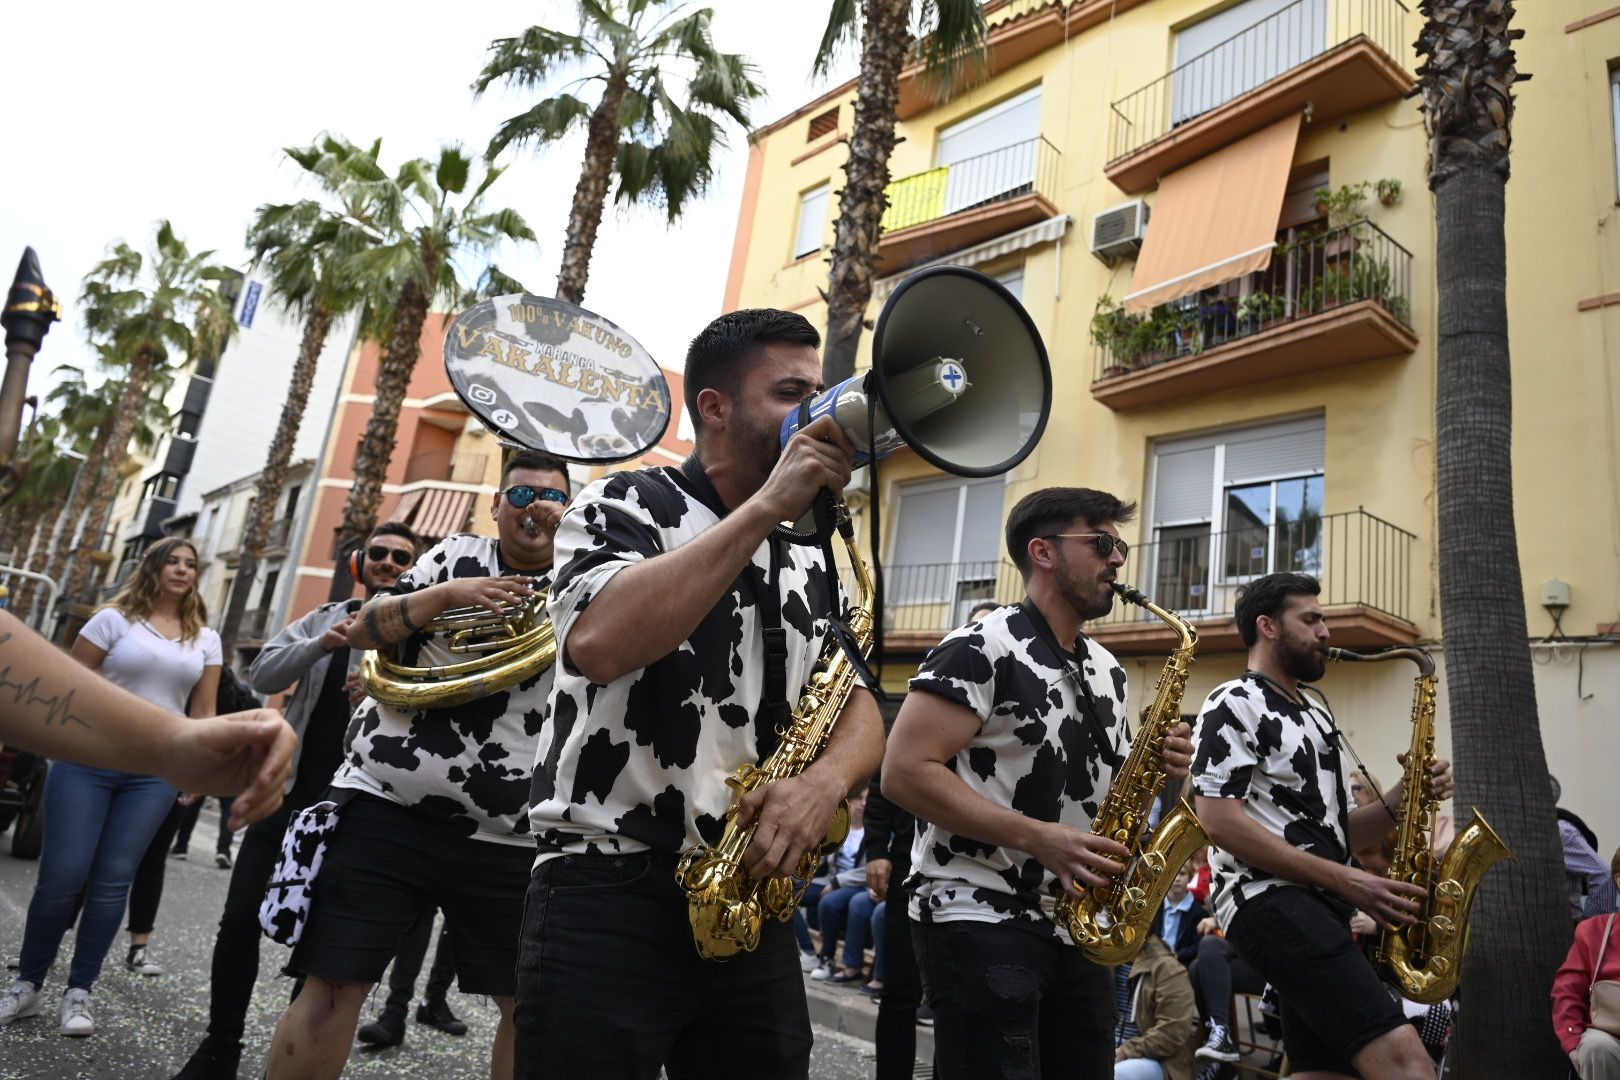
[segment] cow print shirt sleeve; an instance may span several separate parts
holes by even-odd
[[[618,571],[661,553],[663,544],[652,514],[642,501],[639,491],[622,472],[586,487],[573,502],[560,523],[555,540],[556,577],[553,582],[548,608],[560,650],[574,621]]]

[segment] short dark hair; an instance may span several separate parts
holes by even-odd
[[[1126,524],[1132,520],[1137,508],[1135,502],[1126,502],[1109,493],[1087,488],[1069,487],[1052,487],[1035,491],[1018,501],[1010,513],[1005,528],[1005,537],[1009,555],[1025,580],[1031,572],[1027,545],[1031,539],[1065,530],[1076,518],[1084,519],[1091,529],[1110,523]]]
[[[1277,618],[1285,608],[1291,596],[1316,596],[1320,594],[1320,584],[1316,578],[1306,574],[1291,572],[1279,572],[1257,578],[1239,591],[1234,617],[1241,640],[1246,648],[1252,648],[1258,638],[1257,619],[1262,616]]]
[[[388,521],[380,524],[371,530],[368,536],[368,541],[383,536],[398,536],[411,545],[413,552],[420,554],[423,549],[421,541],[411,528],[399,521]]]
[[[571,496],[571,480],[569,475],[567,462],[560,458],[542,451],[523,449],[512,453],[507,459],[502,469],[501,482],[503,489],[512,472],[519,469],[534,471],[553,471],[561,474],[564,480],[565,489]]]
[[[711,321],[691,342],[687,351],[684,374],[684,402],[695,432],[703,429],[696,402],[703,389],[713,389],[733,396],[738,390],[746,365],[755,358],[760,347],[777,343],[805,345],[818,349],[821,343],[820,334],[809,321],[797,313],[768,308],[754,308],[729,312]]]

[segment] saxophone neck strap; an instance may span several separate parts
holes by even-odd
[[[1019,605],[1033,625],[1038,636],[1055,656],[1064,673],[1063,679],[1073,682],[1084,725],[1089,729],[1097,749],[1112,769],[1116,769],[1124,762],[1123,743],[1129,728],[1128,709],[1119,716],[1119,731],[1110,739],[1107,724],[1102,717],[1105,706],[1096,697],[1076,660],[1077,648],[1073,651],[1063,648],[1045,616],[1033,599],[1026,595]],[[1079,646],[1079,638],[1072,644]]]
[[[774,528],[767,538],[770,568],[768,573],[762,571],[750,561],[739,574],[736,584],[739,591],[753,601],[759,613],[764,647],[764,669],[762,707],[776,725],[784,723],[790,715],[786,669],[787,656],[786,633],[782,625],[781,571],[785,558],[784,541]],[[679,470],[698,499],[722,520],[730,513],[697,457],[694,453],[683,461]]]

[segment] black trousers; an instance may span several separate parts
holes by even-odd
[[[1197,956],[1188,967],[1188,974],[1192,984],[1199,1013],[1213,1023],[1231,1029],[1230,1007],[1233,991],[1258,995],[1264,990],[1265,982],[1224,938],[1211,934],[1200,939]]]
[[[189,808],[176,803],[172,805],[168,814],[152,839],[139,865],[131,888],[128,909],[128,931],[133,934],[152,933],[164,888],[169,849],[182,819]]]
[[[246,830],[231,876],[212,956],[208,1031],[209,1041],[227,1045],[240,1045],[245,1027],[245,1019],[259,971],[259,947],[261,932],[257,913],[279,857],[281,840],[291,816],[318,798],[296,788],[279,810]]]
[[[207,798],[200,798],[185,810],[180,822],[178,831],[175,836],[172,849],[175,854],[183,853],[187,851],[193,830],[205,802]],[[229,826],[228,821],[234,796],[224,796],[217,799],[220,813],[219,830],[215,848],[216,852],[229,854],[233,846],[234,834]]]
[[[390,967],[389,980],[390,991],[382,1012],[404,1019],[415,991],[415,983],[424,962],[436,911],[430,909],[422,916],[403,942]],[[447,926],[438,935],[434,959],[423,997],[425,1003],[444,1002],[455,975],[453,953]]]
[[[1051,1080],[1061,1077],[1105,1077],[1113,1076],[1115,1009],[1112,969],[1089,962],[1077,947],[1008,923],[953,922],[914,924],[917,957],[928,999],[935,1013],[935,1076],[941,1080]]]
[[[520,1079],[655,1080],[662,1065],[671,1080],[802,1080],[807,1079],[812,1038],[799,955],[791,925],[768,918],[758,948],[719,962],[702,959],[694,946],[685,895],[674,882],[675,855],[641,853],[633,855],[568,855],[547,860],[535,870],[527,896],[517,970],[515,1075]]]
[[[916,1053],[916,1014],[922,999],[922,987],[908,913],[909,893],[900,885],[910,868],[897,865],[893,870],[884,913],[885,938],[882,962],[884,976],[876,1027],[876,1080],[912,1080]]]

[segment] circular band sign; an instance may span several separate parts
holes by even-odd
[[[444,348],[446,370],[454,391],[487,427],[521,445],[580,463],[613,463],[637,457],[655,446],[669,425],[672,397],[661,369],[643,347],[615,323],[589,311],[552,298],[521,294],[485,300],[462,312],[449,327]]]

